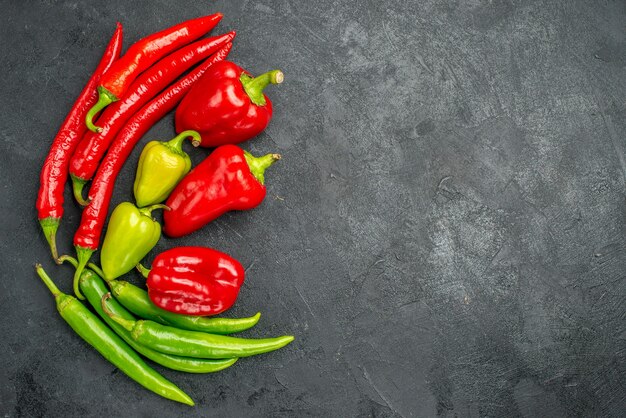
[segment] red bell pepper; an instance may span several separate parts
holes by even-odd
[[[272,116],[272,103],[262,91],[269,84],[280,84],[284,78],[283,73],[277,69],[253,78],[244,70],[232,62],[223,61],[209,70],[180,103],[175,114],[176,129],[178,133],[188,130],[193,130],[199,132],[202,138],[200,145],[204,147],[214,147],[226,144],[234,144],[245,141],[256,136],[266,128]]]
[[[176,187],[165,204],[172,209],[164,213],[164,232],[171,237],[178,237],[191,233],[225,213],[232,210],[246,210],[254,208],[260,204],[266,195],[266,189],[264,185],[264,171],[276,161],[280,159],[280,154],[268,154],[261,157],[256,157],[234,145],[224,145],[217,148],[202,162],[189,173]]]
[[[147,279],[148,294],[153,303],[161,308],[171,312],[192,315],[204,316],[218,314],[228,309],[234,304],[244,280],[244,269],[239,262],[226,254],[209,248],[201,247],[178,247],[166,251],[158,255],[155,259],[151,270],[138,266],[139,270]]]

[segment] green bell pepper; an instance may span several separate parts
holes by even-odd
[[[164,205],[155,205],[140,209],[129,202],[122,202],[115,209],[111,215],[101,252],[101,264],[105,279],[109,281],[121,276],[133,269],[148,253],[157,243],[161,235],[161,225],[151,217],[152,210],[160,208],[169,209]]]
[[[162,202],[166,199],[175,187],[191,169],[191,161],[187,153],[182,150],[182,143],[186,138],[191,137],[195,146],[200,143],[201,137],[197,132],[189,130],[181,133],[168,142],[152,141],[145,146],[140,156],[133,190],[138,208]]]

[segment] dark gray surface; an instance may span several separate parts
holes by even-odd
[[[1,416],[230,416],[461,416],[619,416],[625,405],[625,287],[626,7],[623,1],[446,1],[402,2],[136,1],[115,0],[106,2],[0,1],[0,57],[2,218],[1,351],[2,386],[0,404]],[[216,32],[239,31],[231,58],[256,74],[277,66],[285,71],[286,83],[268,92],[275,104],[275,116],[267,132],[244,146],[257,153],[280,152],[285,158],[267,173],[268,199],[251,213],[231,213],[184,240],[162,240],[153,254],[169,247],[188,244],[209,245],[233,254],[248,268],[247,280],[232,316],[263,312],[261,323],[246,336],[294,333],[296,342],[276,353],[243,360],[225,372],[206,376],[166,373],[198,402],[196,409],[178,405],[145,391],[116,370],[72,333],[57,315],[50,295],[32,271],[34,261],[42,261],[62,288],[70,291],[70,268],[53,266],[38,228],[34,206],[39,170],[52,138],[100,56],[117,19],[125,25],[126,44],[181,20],[216,11],[226,14]],[[113,201],[129,199],[140,145],[124,169]],[[67,252],[80,214],[70,199],[58,243]],[[156,126],[142,141],[173,136],[170,116]],[[194,149],[193,160],[200,161],[206,152]]]

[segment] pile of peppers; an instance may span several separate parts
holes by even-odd
[[[40,224],[55,262],[74,265],[73,295],[61,292],[41,264],[36,264],[36,272],[51,293],[61,316],[79,336],[129,377],[159,396],[193,406],[193,399],[151,367],[145,359],[170,369],[191,373],[212,373],[231,367],[239,358],[275,351],[294,341],[291,335],[259,339],[231,337],[258,324],[260,313],[244,318],[216,317],[234,305],[244,281],[245,271],[241,263],[229,255],[212,248],[192,246],[170,248],[157,256],[149,269],[141,262],[159,241],[163,232],[174,239],[192,233],[227,212],[249,210],[261,204],[266,194],[264,172],[281,157],[273,153],[257,157],[235,145],[257,136],[270,123],[273,107],[263,90],[270,84],[280,84],[285,76],[277,69],[255,77],[227,59],[236,32],[200,39],[214,28],[224,16],[219,13],[183,22],[137,41],[121,56],[123,27],[119,22],[100,62],[71,109],[53,141],[42,168],[36,206]],[[103,240],[102,237],[117,176],[136,144],[156,122],[175,109],[175,136],[171,141],[149,141],[141,151],[133,188],[134,202],[125,201],[112,210]],[[57,254],[56,235],[63,213],[63,192],[69,176],[77,203],[84,207],[73,241],[77,256]],[[195,147],[215,148],[195,169],[183,148],[187,140]],[[136,269],[145,280],[146,289],[122,278]],[[163,210],[164,227],[151,216],[154,210]],[[89,261],[100,248],[100,266]],[[86,198],[84,190],[91,181]]]

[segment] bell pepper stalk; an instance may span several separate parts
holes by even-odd
[[[200,316],[216,315],[225,311],[234,304],[244,280],[245,271],[242,265],[229,255],[210,248],[196,246],[174,248],[161,253],[156,257],[150,270],[138,263],[137,268],[147,280],[148,295],[155,305],[169,312]]]
[[[188,154],[183,151],[182,146],[184,140],[189,137],[193,139],[194,146],[198,146],[201,137],[196,131],[184,131],[168,142],[152,141],[145,145],[140,156],[133,189],[136,202],[138,207],[143,207],[163,202],[169,195],[174,188],[191,169],[191,160]]]
[[[278,70],[270,71],[257,77],[253,77],[234,63],[227,61],[223,61],[207,71],[181,102],[175,114],[176,132],[182,132],[188,130],[195,130],[201,134],[201,147],[215,147],[220,145],[240,143],[256,136],[266,128],[272,116],[272,103],[262,91],[270,84],[279,84],[283,82],[284,76],[282,72]]]
[[[171,209],[164,213],[164,232],[171,237],[180,237],[188,234],[200,228],[228,211],[237,210],[249,210],[259,205],[265,197],[264,171],[282,157],[278,154],[268,154],[260,157],[256,157],[234,145],[224,145],[217,148],[179,183],[170,195],[165,204]]]

